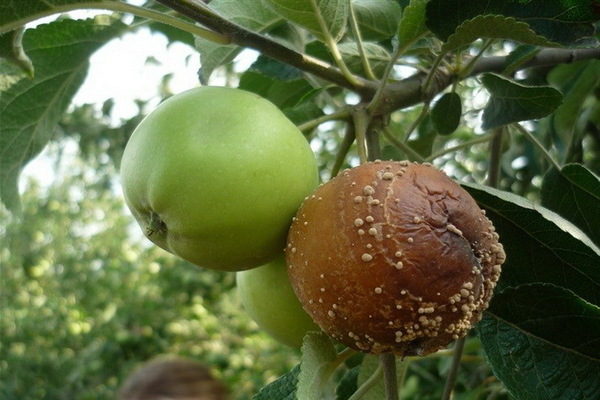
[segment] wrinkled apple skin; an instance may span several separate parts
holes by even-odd
[[[237,89],[221,87],[200,87],[175,95],[164,102],[146,117],[134,131],[125,149],[121,166],[121,179],[126,202],[147,237],[160,247],[197,265],[218,270],[236,271],[256,267],[269,261],[282,251],[293,215],[304,199],[319,184],[316,160],[305,138],[292,122],[273,104],[255,94]]]
[[[251,270],[237,272],[236,277],[237,287],[243,307],[248,314],[257,324],[264,331],[279,342],[291,347],[299,348],[306,333],[321,330],[305,311],[296,296],[289,280],[284,257],[282,256],[267,264]]]

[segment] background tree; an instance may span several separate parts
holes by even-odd
[[[453,387],[456,398],[479,398],[510,395],[518,399],[596,399],[600,393],[600,349],[597,339],[600,328],[600,226],[596,217],[600,204],[600,52],[596,33],[600,12],[598,0],[546,1],[495,0],[484,3],[472,0],[346,1],[214,0],[207,4],[186,0],[163,0],[136,5],[122,1],[5,1],[0,6],[0,194],[3,203],[2,300],[3,391],[9,396],[64,398],[108,395],[132,363],[166,351],[205,358],[216,366],[236,396],[246,398],[274,376],[290,371],[255,395],[256,399],[286,398],[317,399],[323,392],[336,399],[383,398],[377,358],[370,356],[350,355],[321,335],[307,336],[299,367],[290,368],[297,358],[262,337],[236,307],[232,276],[197,269],[137,242],[118,196],[114,176],[125,142],[141,115],[113,129],[94,117],[110,110],[109,102],[103,108],[83,107],[64,114],[87,72],[89,58],[100,46],[130,31],[148,28],[195,47],[201,58],[200,82],[209,83],[214,71],[229,71],[227,84],[258,93],[275,103],[306,135],[318,157],[324,181],[344,167],[379,158],[432,162],[465,185],[495,223],[509,257],[492,303],[473,335],[453,349],[422,360],[407,359],[398,364],[405,398],[448,398]],[[79,171],[46,192],[32,183],[21,198],[17,184],[21,169],[48,145],[60,150],[68,136],[76,139],[81,151]],[[24,31],[21,26],[39,18],[83,8],[109,10],[93,19],[75,20],[65,17]],[[260,55],[248,69],[236,73],[230,65],[243,48],[254,48]],[[337,371],[321,377],[317,386],[310,371]],[[52,368],[63,373],[48,377]],[[61,385],[50,384],[62,375]],[[97,171],[90,183],[89,170]]]

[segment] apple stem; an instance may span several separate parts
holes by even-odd
[[[397,371],[395,355],[391,353],[385,353],[380,355],[380,361],[383,368],[385,388],[386,394],[386,400],[399,400],[399,392]]]
[[[461,361],[464,346],[465,342],[465,337],[456,340],[453,351],[454,351],[453,357],[450,369],[447,377],[443,394],[442,400],[449,400],[453,391]]]

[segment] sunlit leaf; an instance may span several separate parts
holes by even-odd
[[[349,9],[347,0],[305,0],[301,1],[293,0],[261,0],[265,5],[282,17],[306,29],[321,40],[324,40],[323,32],[318,15],[319,15],[328,31],[335,41],[339,41],[345,32]]]
[[[331,340],[326,334],[313,332],[306,335],[302,346],[302,357],[300,367],[300,373],[298,379],[297,398],[305,400],[322,400],[322,393],[325,383],[324,377],[326,372],[337,357],[337,352]]]
[[[31,79],[23,79],[11,85],[0,97],[0,191],[3,201],[10,209],[17,210],[19,206],[17,182],[21,170],[31,159],[38,155],[52,137],[56,125],[85,78],[88,67],[88,59],[97,49],[110,40],[124,32],[125,25],[118,21],[99,17],[93,20],[63,20],[40,26],[26,31],[23,38],[23,46],[36,68],[35,78]]]
[[[236,23],[243,27],[256,32],[266,32],[281,23],[281,18],[277,15],[266,8],[261,6],[261,3],[253,0],[215,0],[210,2],[210,8],[217,13],[228,20]],[[200,55],[201,65],[201,69],[199,73],[201,82],[206,84],[216,68],[233,60],[243,49],[238,46],[217,44],[203,38],[197,37],[195,43]]]
[[[404,9],[401,21],[400,22],[398,32],[398,45],[402,48],[407,48],[425,33],[428,29],[425,23],[425,18],[426,6],[429,0],[411,0],[409,5]]]
[[[395,35],[398,29],[398,25],[401,18],[402,12],[401,8],[397,2],[393,0],[354,0],[352,4],[358,23],[362,38],[368,41],[379,41],[391,38]]]

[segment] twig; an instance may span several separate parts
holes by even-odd
[[[493,139],[493,134],[487,134],[464,142],[457,145],[449,148],[443,149],[425,158],[424,162],[430,162],[438,158],[447,154],[472,147],[474,145],[487,142]]]
[[[156,0],[160,3],[180,13],[210,29],[230,37],[232,43],[242,47],[252,48],[269,57],[295,67],[305,72],[313,74],[342,87],[352,90],[362,95],[372,95],[376,89],[376,83],[368,81],[358,77],[352,82],[337,68],[319,59],[295,51],[270,38],[245,28],[216,14],[205,5],[193,0]]]
[[[397,139],[394,135],[390,128],[386,126],[384,126],[382,131],[387,140],[393,145],[406,154],[408,158],[412,161],[424,162],[425,161],[423,157],[415,151],[407,144]]]
[[[457,376],[460,365],[465,342],[465,337],[456,340],[454,347],[454,352],[450,369],[447,377],[445,386],[444,391],[442,396],[442,400],[449,400],[453,391]]]
[[[302,124],[298,125],[298,129],[303,132],[308,131],[315,128],[321,124],[325,122],[336,120],[343,120],[348,118],[351,114],[353,107],[349,106],[340,109],[330,114],[325,115],[306,122]]]
[[[362,37],[356,16],[356,15],[352,1],[349,1],[350,18],[349,18],[351,27],[355,37],[358,50],[366,77],[371,80],[376,81],[378,80],[374,73],[372,69],[367,55],[364,48]]]
[[[362,398],[371,388],[375,386],[380,379],[383,371],[383,366],[382,368],[381,362],[373,373],[355,392],[348,400],[358,400]]]
[[[539,141],[536,137],[527,130],[517,123],[511,124],[511,126],[522,134],[527,139],[541,152],[543,157],[555,168],[560,171],[561,167],[560,164],[556,161],[545,147]]]
[[[498,188],[500,173],[500,161],[502,150],[503,135],[505,131],[504,127],[500,127],[492,130],[492,140],[490,144],[490,160],[489,164],[488,171],[487,185],[494,188]]]
[[[355,139],[355,133],[354,124],[350,123],[347,126],[345,135],[337,151],[335,160],[331,170],[331,178],[335,177],[338,174]]]
[[[353,119],[356,138],[357,145],[357,149],[360,161],[361,164],[366,163],[369,159],[366,139],[366,135],[370,122],[370,117],[365,108],[363,107],[357,107],[353,114]]]
[[[398,378],[396,368],[395,355],[391,353],[384,353],[380,355],[380,361],[383,369],[385,386],[386,396],[386,400],[398,400],[399,398]]]
[[[404,143],[408,143],[411,134],[427,115],[429,111],[430,107],[430,101],[428,100],[426,101],[425,101],[419,114],[417,117],[410,126],[405,133],[403,141]]]

